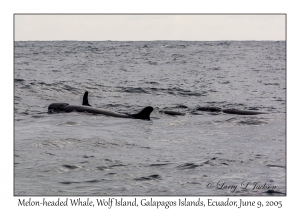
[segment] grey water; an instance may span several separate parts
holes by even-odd
[[[222,195],[226,196],[245,195],[286,195],[286,43],[282,41],[217,41],[213,42],[185,41],[120,42],[114,41],[93,42],[71,41],[29,41],[27,42],[14,42],[14,194],[31,196],[40,195],[98,196],[113,195],[153,196],[160,195]],[[74,105],[81,105],[84,91],[89,91],[89,104],[96,107],[126,114],[135,113],[147,106],[155,107],[150,120],[126,119],[78,112],[67,113],[47,114],[50,103],[64,102]],[[254,110],[268,112],[268,114],[251,116],[197,111],[199,106],[214,106],[226,109]],[[172,116],[161,113],[163,109],[184,112],[186,116]]]

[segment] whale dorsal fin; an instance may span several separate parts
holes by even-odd
[[[153,110],[153,107],[149,106],[147,107],[146,107],[141,111],[139,113],[130,115],[132,117],[136,119],[141,119],[150,120],[150,115]]]
[[[88,100],[88,91],[87,91],[84,93],[82,105],[86,106],[92,106],[90,105],[89,105]]]

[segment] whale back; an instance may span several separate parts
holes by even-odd
[[[198,107],[197,110],[200,111],[216,112],[220,112],[223,110],[221,108],[217,107]]]
[[[222,111],[225,113],[231,114],[246,115],[252,115],[265,114],[269,114],[266,112],[250,111],[244,110],[231,109],[227,109]]]
[[[186,114],[184,113],[175,111],[171,111],[165,110],[167,111],[162,111],[162,113],[174,116],[178,115],[182,115],[182,116]]]

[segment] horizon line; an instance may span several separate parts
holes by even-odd
[[[217,41],[215,42],[222,41],[275,41],[273,42],[280,41],[287,41],[285,40],[271,40],[265,39],[267,40],[14,40],[14,42],[21,41],[25,42],[28,41],[37,41],[35,42],[42,41],[40,42],[47,41],[71,41],[76,42],[74,41],[82,42],[86,41],[87,42],[148,42],[165,41],[177,41],[194,42],[210,42]]]

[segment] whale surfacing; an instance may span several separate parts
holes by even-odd
[[[176,116],[179,115],[183,116],[186,114],[184,113],[175,111],[167,110],[165,111],[159,111],[162,113],[167,114],[172,116]]]
[[[217,107],[198,107],[197,110],[201,111],[216,112],[220,112],[223,110],[221,108]]]
[[[143,110],[138,113],[129,115],[122,114],[111,111],[106,110],[97,108],[90,107],[86,105],[81,106],[75,105],[70,105],[67,103],[53,103],[49,105],[48,110],[49,113],[54,112],[58,112],[58,113],[62,112],[66,112],[67,113],[75,111],[80,112],[84,112],[96,114],[100,114],[114,117],[125,118],[130,118],[139,119],[150,120],[150,115],[153,110],[153,107],[149,106],[144,108]]]
[[[263,112],[253,111],[246,110],[230,109],[226,109],[222,111],[225,113],[230,114],[247,115],[253,115],[264,114],[268,114],[267,112]]]
[[[253,111],[247,110],[230,109],[224,109],[222,110],[221,108],[217,107],[198,107],[197,110],[199,111],[216,112],[221,112],[229,114],[246,115],[252,115],[265,114],[269,114],[266,112]]]

